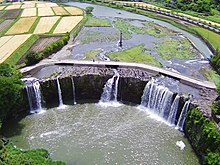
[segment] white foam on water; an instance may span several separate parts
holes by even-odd
[[[149,109],[141,105],[140,105],[136,107],[138,108],[136,109],[146,112],[149,116],[149,117],[157,121],[162,122],[169,126],[173,126],[170,124],[164,119],[157,114],[154,113]]]
[[[119,107],[123,105],[122,103],[116,101],[112,101],[106,102],[99,101],[97,105],[101,106],[102,107]]]
[[[184,150],[186,146],[184,142],[182,141],[177,141],[176,143],[176,147],[177,146],[181,149],[179,150]]]

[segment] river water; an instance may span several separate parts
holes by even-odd
[[[130,19],[141,20],[146,21],[153,22],[160,25],[181,33],[192,41],[205,58],[209,58],[212,54],[210,50],[205,43],[198,38],[191,34],[172,25],[166,22],[150,18],[142,15],[136,14],[122,10],[110,8],[108,7],[97,5],[85,3],[75,2],[69,2],[64,4],[74,6],[76,6],[84,9],[89,6],[95,7],[92,13],[95,17],[117,18]]]
[[[212,54],[207,45],[198,38],[189,33],[178,28],[168,23],[154,19],[149,18],[145,16],[125,11],[103,6],[90,4],[87,3],[71,2],[66,3],[66,5],[76,6],[81,8],[85,8],[88,6],[94,6],[93,16],[99,18],[104,18],[110,21],[113,27],[84,27],[79,34],[75,40],[67,45],[60,51],[50,56],[51,59],[62,60],[62,59],[69,60],[67,59],[81,60],[85,59],[85,54],[90,51],[93,50],[99,51],[99,60],[110,60],[106,55],[110,52],[117,52],[122,50],[117,46],[119,35],[118,30],[115,26],[113,22],[119,18],[124,20],[135,26],[143,26],[144,22],[152,23],[152,22],[161,26],[175,31],[178,35],[173,34],[170,36],[158,38],[154,36],[147,34],[137,34],[133,32],[131,39],[123,39],[123,46],[122,51],[137,45],[144,44],[148,54],[151,54],[158,61],[162,64],[164,69],[170,70],[187,76],[192,77],[203,80],[208,80],[204,76],[202,70],[205,68],[209,68],[209,62],[207,58]],[[154,49],[156,45],[170,39],[174,41],[180,40],[182,38],[188,38],[192,42],[194,46],[191,45],[193,51],[197,53],[197,57],[195,58],[182,59],[172,58],[169,60],[164,59],[160,57],[159,52]]]
[[[182,133],[175,129],[166,125],[166,124],[151,117],[148,113],[133,106],[122,105],[118,107],[102,107],[100,104],[89,103],[85,104],[79,104],[72,106],[67,106],[67,108],[63,110],[57,110],[57,108],[48,109],[45,113],[27,116],[21,120],[16,122],[14,121],[7,125],[6,126],[4,131],[6,136],[12,139],[13,143],[17,146],[24,149],[31,148],[42,147],[48,150],[51,154],[52,158],[65,161],[68,165],[87,165],[96,164],[100,165],[109,164],[111,165],[116,164],[136,164],[159,165],[199,165],[199,162],[186,138],[184,138]],[[186,144],[186,148],[183,150],[176,146],[176,142],[181,140]]]

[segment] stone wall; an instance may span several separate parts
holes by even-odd
[[[103,76],[97,75],[85,75],[83,76],[76,76],[72,77],[73,78],[75,87],[76,101],[84,102],[89,100],[97,102],[100,98],[103,91],[103,88],[108,79],[112,77],[112,75]],[[141,102],[141,97],[143,93],[143,91],[147,82],[139,79],[134,78],[120,77],[119,81],[118,90],[118,100],[122,102],[128,102],[136,104],[140,104]],[[56,79],[52,79],[54,80],[40,81],[41,87],[41,91],[46,107],[49,105],[53,104],[55,106],[59,105],[58,104],[58,98],[57,83]],[[68,104],[69,102],[71,105],[71,100],[73,100],[73,86],[71,78],[71,77],[67,77],[59,79],[59,81],[62,93],[62,96],[64,104]]]

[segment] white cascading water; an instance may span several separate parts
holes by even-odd
[[[145,87],[141,102],[141,106],[143,106],[147,108],[152,112],[157,115],[166,120],[169,118],[169,114],[170,110],[173,100],[173,93],[167,88],[161,85],[158,85],[153,78],[152,80],[147,83]]]
[[[74,81],[72,76],[71,78],[72,84],[73,98],[73,103],[76,104],[76,97],[75,90],[75,86]]]
[[[168,120],[167,120],[169,124],[174,125],[175,125],[175,123],[177,112],[179,106],[180,96],[178,95],[177,94],[172,104],[169,115]]]
[[[62,95],[61,87],[60,86],[59,79],[57,76],[56,80],[57,84],[57,89],[59,101],[59,105],[58,109],[63,109],[67,106],[63,104]]]
[[[101,98],[99,103],[117,103],[117,99],[118,87],[119,78],[120,76],[118,72],[116,71],[118,70],[114,70],[114,74],[113,77],[108,80],[105,85],[103,89],[103,94],[102,92]]]
[[[41,106],[42,100],[40,88],[40,84],[38,80],[39,79],[33,78],[25,78],[21,80],[25,83],[25,87],[27,92],[28,102],[29,100],[30,113],[38,113],[42,111],[42,104]]]
[[[186,115],[189,108],[190,103],[190,99],[187,101],[186,101],[184,105],[181,113],[179,117],[179,119],[177,123],[177,127],[176,125],[177,129],[179,129],[181,131],[183,131],[184,124],[186,119]]]

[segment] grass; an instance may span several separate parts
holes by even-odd
[[[63,17],[60,17],[54,25],[49,32],[49,34],[53,34],[53,33],[55,29],[58,25]]]
[[[0,31],[0,35],[4,35],[13,25],[14,27],[14,25],[20,18],[21,17],[17,17],[10,25],[1,32]]]
[[[86,22],[85,26],[92,27],[110,27],[111,26],[111,22],[107,19],[99,18],[92,17],[88,17],[88,21]]]
[[[3,63],[7,63],[11,65],[16,65],[16,64],[18,61],[30,48],[39,38],[40,37],[36,35],[32,35],[28,40],[19,47],[18,47],[16,51],[10,55],[10,57]]]
[[[182,39],[178,40],[167,40],[163,42],[157,43],[155,47],[155,50],[157,50],[162,58],[168,60],[173,59],[171,58],[184,59],[195,59],[197,55],[196,52],[193,51],[191,43],[186,39]]]
[[[146,22],[143,23],[144,26],[142,27],[133,26],[133,25],[129,28],[134,32],[138,34],[143,34],[147,33],[156,37],[164,37],[169,36],[175,34],[174,31],[171,30],[165,27],[163,27],[154,23]]]
[[[216,87],[219,83],[220,85],[220,75],[218,75],[216,71],[215,71],[210,68],[201,68],[199,72],[210,81],[213,81],[216,85]]]
[[[203,36],[215,49],[220,48],[220,35],[218,34],[203,28],[195,26],[192,26],[191,28],[196,31],[197,31],[199,35]]]
[[[83,60],[94,60],[92,59],[97,60],[100,59],[96,56],[103,51],[101,49],[97,49],[95,50],[90,50],[85,52],[85,59]]]
[[[117,61],[132,62],[143,63],[152,65],[160,67],[162,67],[161,63],[157,61],[154,57],[155,56],[149,55],[151,54],[146,53],[144,46],[144,44],[139,44],[141,45],[134,46],[128,49],[118,52],[112,52],[107,54],[108,57],[112,60]]]
[[[29,30],[28,33],[33,33],[40,20],[40,17],[37,17],[37,18]]]
[[[116,21],[113,21],[114,25],[115,26],[117,30],[123,33],[123,39],[126,39],[124,40],[129,39],[130,39],[132,35],[131,31],[129,30],[130,26],[131,26],[129,22],[121,19],[117,19]]]

